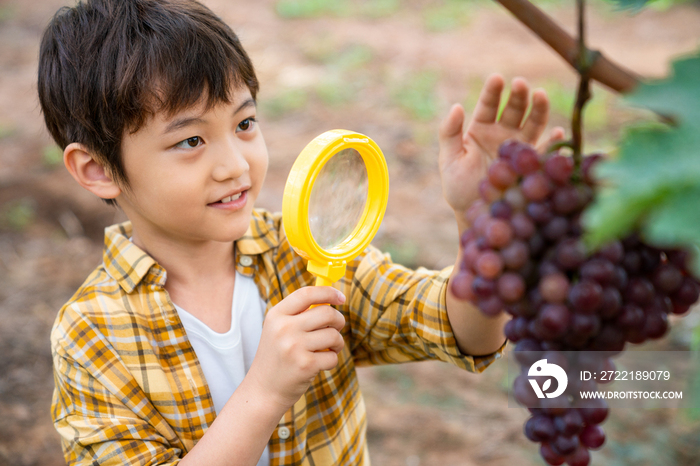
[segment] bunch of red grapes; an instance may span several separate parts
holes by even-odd
[[[451,289],[456,297],[470,300],[486,315],[494,316],[504,311],[513,316],[504,329],[507,339],[516,343],[515,354],[524,371],[536,361],[544,358],[563,367],[587,368],[593,371],[614,369],[611,357],[623,351],[626,342],[637,344],[661,337],[668,331],[668,314],[685,314],[700,294],[700,284],[688,271],[689,254],[682,250],[661,249],[648,245],[636,234],[609,244],[596,251],[588,252],[582,241],[581,214],[593,198],[596,187],[591,168],[603,157],[599,155],[586,156],[575,170],[573,158],[555,153],[542,156],[530,145],[509,140],[499,148],[499,156],[488,169],[488,175],[479,185],[480,199],[474,202],[466,215],[471,227],[462,236],[463,257],[459,273],[452,282]],[[525,434],[532,441],[541,443],[540,454],[549,465],[587,466],[591,460],[589,450],[600,448],[606,439],[600,424],[607,418],[608,408],[604,400],[581,400],[574,398],[580,389],[597,390],[595,381],[578,382],[571,376],[566,396],[554,403],[551,398],[537,399],[524,372],[514,381],[514,396],[533,413],[525,425]],[[567,360],[566,354],[581,354],[581,360]]]

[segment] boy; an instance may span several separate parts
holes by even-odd
[[[51,335],[55,381],[52,415],[68,464],[151,465],[369,465],[365,436],[365,413],[354,368],[357,364],[382,364],[434,358],[480,373],[504,351],[503,318],[486,318],[471,305],[456,300],[448,291],[453,269],[409,271],[371,247],[348,265],[346,276],[333,287],[310,287],[313,278],[286,240],[279,215],[252,209],[267,170],[267,151],[256,117],[257,80],[251,62],[231,29],[205,7],[191,0],[89,0],[59,11],[45,32],[41,45],[38,88],[47,128],[64,151],[64,163],[75,180],[89,191],[122,209],[130,221],[106,229],[103,261],[59,312]],[[501,142],[512,136],[534,143],[547,122],[548,103],[543,91],[534,92],[531,114],[523,118],[530,98],[527,83],[517,79],[500,121],[495,121],[504,81],[495,75],[487,81],[468,129],[463,134],[464,109],[454,105],[440,128],[440,166],[444,196],[454,209],[460,233],[467,228],[464,212],[476,195],[476,185]]]

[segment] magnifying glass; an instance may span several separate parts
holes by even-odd
[[[371,241],[380,226],[387,205],[389,186],[387,165],[381,150],[375,142],[365,135],[345,130],[333,130],[324,133],[312,140],[302,151],[293,165],[284,190],[282,211],[284,229],[291,246],[299,255],[308,260],[307,270],[316,277],[315,286],[330,286],[345,274],[347,262],[359,255]]]

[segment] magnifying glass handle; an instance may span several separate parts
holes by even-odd
[[[315,282],[314,286],[332,286],[333,282],[324,277],[320,276],[317,276]],[[311,305],[310,308],[314,308],[323,304],[314,304],[316,305]]]

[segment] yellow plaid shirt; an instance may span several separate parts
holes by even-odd
[[[199,363],[172,302],[165,289],[166,271],[128,239],[131,235],[129,222],[107,228],[103,261],[59,312],[51,334],[55,384],[51,414],[69,465],[175,465],[195,445],[215,419],[215,408]],[[343,332],[346,344],[335,370],[321,372],[305,395],[284,415],[269,441],[271,465],[369,465],[366,443],[366,413],[355,370],[356,365],[396,363],[437,358],[473,372],[480,372],[501,356],[506,343],[496,353],[483,357],[464,356],[459,352],[446,314],[446,284],[451,268],[439,272],[420,269],[413,271],[391,262],[389,257],[370,247],[348,265],[346,274],[335,286],[347,296],[346,303],[339,308],[347,322]],[[248,233],[235,243],[238,272],[253,277],[268,310],[294,291],[313,282],[304,260],[293,251],[281,229],[281,215],[255,210]]]

